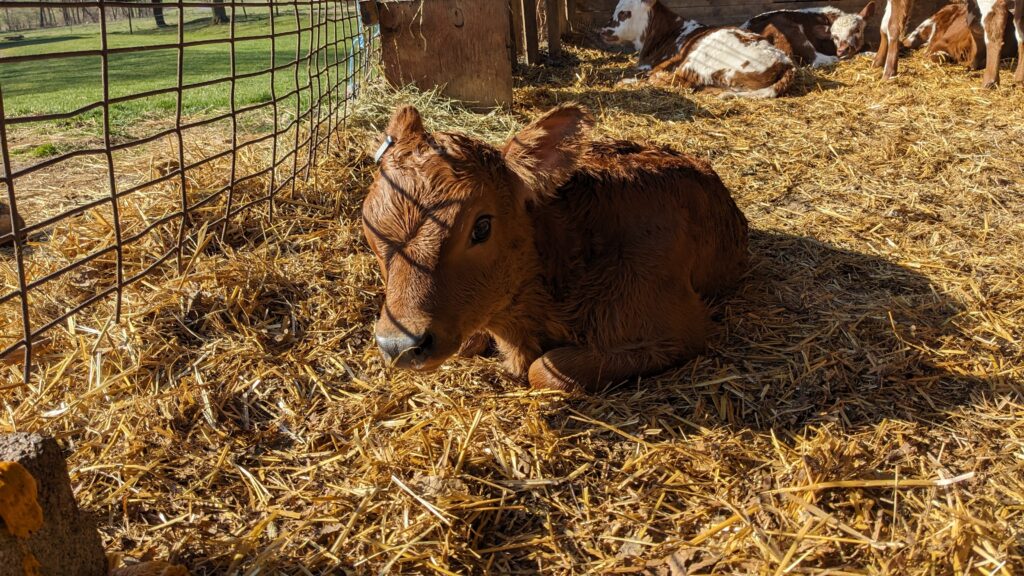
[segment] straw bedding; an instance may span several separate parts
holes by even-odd
[[[833,574],[1012,574],[1024,571],[1024,359],[1021,342],[1024,317],[1024,90],[982,91],[976,75],[913,58],[903,62],[901,78],[882,85],[864,57],[824,72],[801,74],[796,96],[772,101],[721,100],[709,94],[613,85],[628,66],[624,57],[574,49],[575,66],[523,71],[514,111],[475,116],[433,95],[375,89],[359,101],[348,130],[303,184],[277,204],[273,221],[260,212],[233,220],[222,240],[216,228],[199,233],[180,277],[174,267],[127,290],[123,322],[109,324],[110,304],[99,305],[53,333],[32,383],[19,385],[17,365],[3,370],[0,429],[43,429],[56,435],[69,447],[75,490],[83,506],[98,512],[108,547],[133,559],[170,558],[198,574],[540,573],[767,574],[827,572]],[[571,398],[529,391],[502,373],[495,359],[454,360],[431,375],[392,371],[382,365],[371,338],[382,282],[358,227],[358,207],[374,168],[368,157],[395,102],[417,103],[432,129],[456,129],[499,143],[531,117],[564,100],[578,100],[596,112],[600,134],[668,144],[712,161],[752,222],[752,266],[740,290],[714,305],[719,329],[707,354],[658,377],[633,381],[607,393]],[[33,249],[66,261],[111,239],[101,213],[55,232]],[[108,257],[46,288],[36,303],[41,319],[89,292],[113,270]],[[135,225],[173,207],[179,191],[169,188],[121,210]],[[131,249],[127,257],[140,265],[174,241],[170,229]],[[195,176],[197,195],[223,179],[223,164]],[[4,308],[3,334],[17,334],[15,310]],[[195,220],[213,220],[223,208],[214,203]]]

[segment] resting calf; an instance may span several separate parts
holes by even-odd
[[[1024,0],[968,0],[966,4],[968,23],[979,22],[984,32],[984,39],[986,46],[986,61],[983,83],[984,87],[996,87],[999,82],[999,66],[1003,43],[1003,35],[1006,21],[1010,14],[1010,2],[1014,3],[1013,20],[1018,48],[1018,54],[1024,54]],[[881,42],[874,63],[877,67],[884,67],[883,80],[895,76],[898,70],[898,48],[913,6],[913,0],[887,0],[886,10],[881,23]],[[1024,84],[1024,58],[1019,58],[1014,78],[1016,82]]]
[[[934,59],[947,59],[967,65],[974,69],[983,68],[987,59],[984,41],[984,32],[977,22],[969,22],[967,5],[958,3],[947,5],[925,20],[902,42],[905,47],[913,49],[924,47],[926,54]],[[1013,22],[1008,19],[1004,26],[1002,58],[1011,58],[1017,54],[1017,47]]]
[[[832,7],[810,8],[798,10],[780,10],[763,13],[742,24],[741,28],[766,36],[778,47],[789,54],[798,65],[816,67],[829,65],[852,57],[863,49],[866,22],[875,12],[875,2],[871,1],[857,14],[846,13]],[[779,41],[779,34],[784,37],[784,42]]]
[[[375,336],[385,358],[401,367],[431,371],[459,350],[465,340],[482,331],[492,335],[511,373],[527,376],[532,387],[591,390],[637,376],[666,370],[703,350],[711,324],[703,298],[733,287],[747,267],[747,222],[718,176],[706,163],[671,150],[622,141],[592,140],[584,135],[592,120],[579,107],[568,105],[554,109],[513,137],[501,150],[462,134],[426,131],[418,112],[410,106],[397,110],[389,124],[380,170],[363,205],[364,235],[378,259],[386,282],[385,299]]]
[[[693,88],[714,87],[725,90],[728,95],[756,98],[777,97],[786,91],[794,77],[794,66],[789,57],[761,36],[735,27],[709,27],[674,13],[656,0],[620,0],[609,24],[602,32],[602,38],[609,43],[631,44],[639,53],[638,70],[650,72],[649,78],[656,83],[677,84]]]

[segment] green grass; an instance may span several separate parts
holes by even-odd
[[[39,115],[72,111],[102,99],[101,57],[81,56],[26,62],[0,62],[0,82],[7,116]],[[110,97],[116,97],[176,86],[177,48],[111,55],[109,59]],[[99,25],[28,31],[23,40],[0,42],[0,57],[29,54],[101,49]],[[169,28],[156,28],[152,18],[133,20],[134,33],[129,33],[127,21],[112,22],[108,28],[108,43],[110,48],[177,43],[177,10],[167,9],[165,15]],[[183,81],[187,84],[228,76],[230,72],[230,45],[226,43],[185,48]],[[173,117],[177,96],[173,93],[116,104],[110,109],[115,130],[130,131],[132,124],[148,117],[163,118]],[[184,91],[183,114],[192,117],[230,110],[230,83],[226,82]],[[236,72],[240,74],[268,69],[272,62],[272,43],[269,39],[236,42],[235,56]],[[211,25],[209,10],[185,11],[185,42],[230,37],[231,24]],[[235,106],[240,107],[271,100],[271,77],[268,73],[236,81]],[[295,60],[297,48],[304,58],[311,41],[309,31],[277,39],[274,51],[278,67]],[[235,37],[269,34],[271,27],[268,11],[251,9],[246,17],[238,10],[235,28]],[[295,64],[276,73],[275,85],[278,97],[295,89]],[[273,20],[277,34],[296,30],[295,13],[283,11]],[[100,126],[101,110],[97,109],[62,123],[77,126]],[[356,24],[338,23],[336,33],[333,24],[328,24],[327,41],[356,34]],[[343,61],[338,71],[345,75],[344,62],[352,42],[344,41],[338,47],[337,60]],[[298,87],[307,82],[307,65],[302,61],[298,66]],[[337,61],[332,48],[320,56],[320,66]],[[299,12],[301,26],[309,26],[309,13]],[[295,109],[295,97],[280,104],[287,109]],[[302,107],[308,105],[308,94],[299,95]],[[319,42],[324,42],[322,27]],[[332,71],[331,82],[337,81]]]

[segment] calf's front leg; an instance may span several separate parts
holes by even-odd
[[[883,72],[882,79],[887,80],[893,78],[898,74],[898,62],[899,40],[902,30],[894,30],[890,27],[886,52],[885,66]]]
[[[570,392],[583,391],[596,391],[607,385],[615,384],[634,377],[656,373],[676,365],[700,352],[700,348],[676,343],[660,342],[608,350],[597,350],[580,347],[565,347],[551,350],[533,362],[528,373],[529,382],[532,388],[559,390]]]
[[[885,30],[880,30],[880,43],[873,62],[873,66],[877,68],[884,66],[886,62],[889,43],[888,40],[888,36]]]
[[[1008,15],[1006,7],[1001,1],[993,3],[978,3],[982,8],[981,20],[985,33],[985,40],[987,59],[983,79],[983,87],[988,88],[996,88],[999,83],[999,68],[1003,43],[1003,36],[1006,24],[1006,19]]]
[[[1015,33],[1018,47],[1017,54],[1017,65],[1014,77],[1016,83],[1024,85],[1024,0],[1016,0],[1014,14],[1014,21]]]

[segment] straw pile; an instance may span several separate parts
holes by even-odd
[[[182,563],[196,574],[522,573],[777,574],[827,570],[832,574],[1012,574],[1024,571],[1024,201],[1024,90],[982,91],[976,75],[916,59],[904,61],[902,77],[883,86],[864,58],[827,72],[802,74],[797,96],[768,102],[722,101],[712,95],[612,86],[628,65],[624,57],[573,49],[579,66],[524,71],[514,112],[473,116],[433,95],[376,91],[360,100],[348,130],[310,179],[279,204],[274,221],[251,214],[222,242],[211,230],[182,278],[172,269],[128,290],[123,323],[111,325],[106,303],[56,332],[34,381],[21,387],[15,366],[5,370],[0,429],[42,429],[60,436],[72,452],[72,473],[82,505],[99,512],[108,547],[136,559],[162,558]],[[752,222],[752,268],[740,291],[715,305],[720,330],[707,354],[671,372],[598,395],[571,398],[531,392],[503,375],[495,359],[454,360],[433,374],[385,370],[371,340],[381,281],[358,228],[358,207],[374,168],[368,157],[395,102],[417,103],[432,129],[463,130],[498,143],[530,117],[563,100],[578,100],[596,111],[600,133],[669,144],[712,161]],[[109,238],[97,218],[55,233],[43,249],[68,259]],[[110,273],[108,260],[51,289],[39,306],[58,306]],[[142,215],[173,206],[174,190],[131,212]]]

